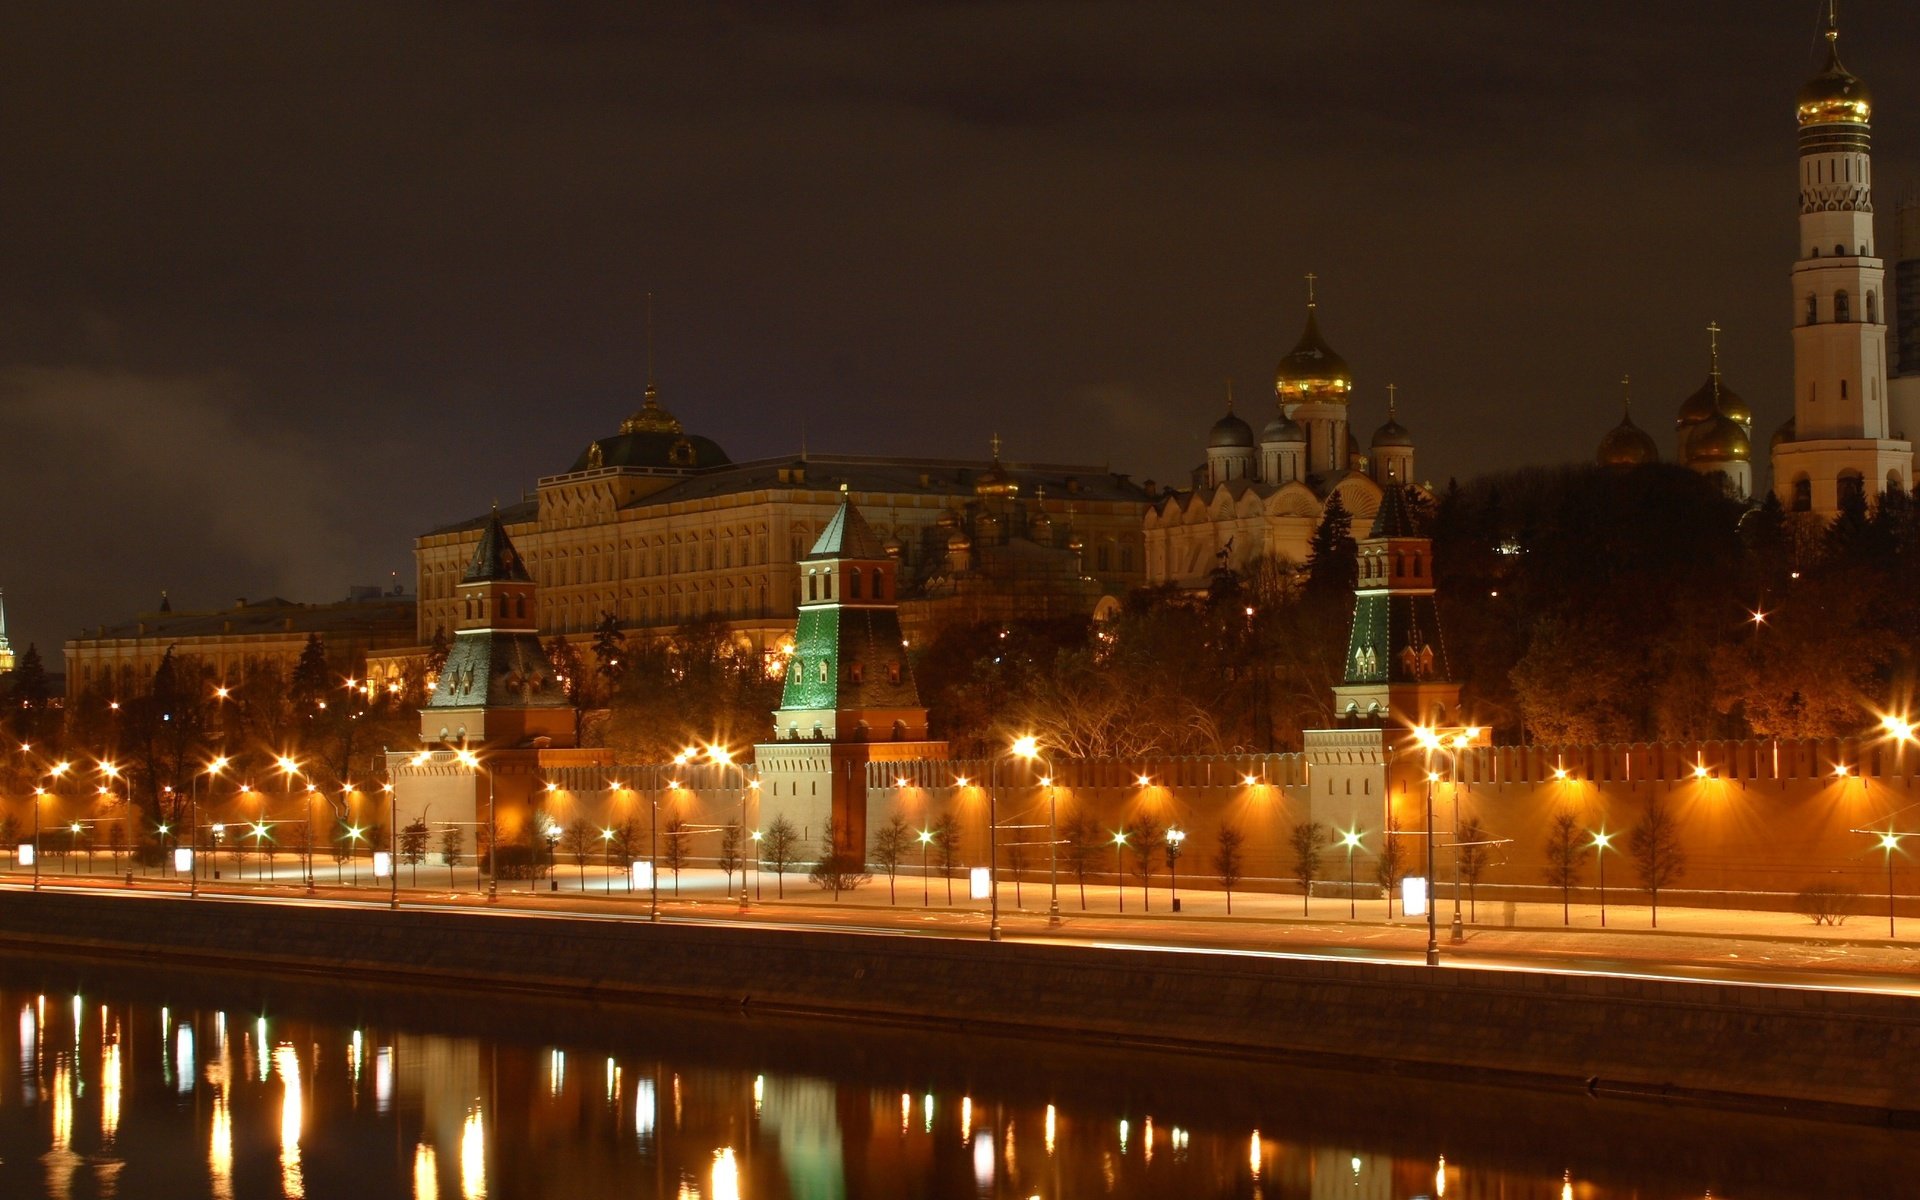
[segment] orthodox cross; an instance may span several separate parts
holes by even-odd
[[[1316,303],[1315,294],[1315,284],[1317,277],[1312,271],[1305,275],[1305,279],[1308,285],[1309,296],[1308,300],[1310,307]]]

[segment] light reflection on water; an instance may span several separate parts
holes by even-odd
[[[1908,1135],[1871,1129],[1300,1071],[1294,1068],[849,1025],[751,1020],[678,1010],[623,1009],[239,980],[170,981],[90,970],[84,985],[0,960],[1,1048],[20,1064],[20,1088],[0,1090],[0,1197],[82,1199],[123,1193],[160,1200],[250,1197],[676,1197],[703,1200],[924,1196],[930,1200],[1197,1197],[1532,1200],[1887,1194],[1872,1181],[1913,1177],[1920,1161]]]

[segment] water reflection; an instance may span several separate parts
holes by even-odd
[[[1258,1064],[937,1035],[924,1031],[750,1020],[691,1012],[544,1004],[232,979],[177,980],[95,970],[64,978],[0,961],[0,1055],[19,1063],[20,1087],[0,1089],[0,1197],[83,1199],[113,1195],[122,1176],[153,1200],[334,1197],[686,1197],[690,1200],[821,1200],[912,1195],[932,1200],[1229,1197],[1377,1200],[1597,1200],[1888,1194],[1886,1182],[1920,1173],[1920,1151],[1901,1133],[1432,1084],[1388,1075],[1368,1079]]]

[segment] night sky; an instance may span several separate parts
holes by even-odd
[[[656,372],[665,406],[741,459],[816,451],[980,455],[997,428],[1011,458],[1110,464],[1138,479],[1184,480],[1232,378],[1255,426],[1271,411],[1270,371],[1299,335],[1306,271],[1319,274],[1323,331],[1355,370],[1355,426],[1363,445],[1396,382],[1424,480],[1586,456],[1619,413],[1619,375],[1634,375],[1637,412],[1668,453],[1673,409],[1705,377],[1707,321],[1722,323],[1726,382],[1754,405],[1759,446],[1787,414],[1795,206],[1794,90],[1818,65],[1817,0],[1538,3],[643,3],[91,1],[9,6],[0,21],[0,500],[0,574],[16,649],[34,640],[50,655],[82,626],[125,619],[171,590],[176,608],[228,605],[237,596],[333,600],[354,583],[412,582],[410,538],[529,489],[637,406],[645,373],[644,294],[656,293]],[[1843,57],[1874,89],[1879,232],[1890,248],[1893,201],[1920,181],[1920,93],[1897,65],[1920,60],[1920,27],[1903,1],[1843,5]]]

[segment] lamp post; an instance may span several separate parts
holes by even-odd
[[[709,759],[723,768],[738,766],[741,780],[739,803],[740,807],[739,830],[743,836],[747,828],[747,807],[748,793],[756,787],[758,781],[748,781],[745,776],[745,770],[736,763],[729,748],[718,745],[708,745],[707,752]],[[738,911],[743,914],[750,911],[750,906],[743,862],[742,866],[740,894]]]
[[[1603,929],[1607,926],[1605,868],[1605,852],[1610,848],[1612,836],[1603,830],[1593,834],[1592,844],[1596,851],[1596,858],[1598,863],[1600,924]]]
[[[133,882],[134,827],[131,818],[131,779],[121,780],[122,773],[116,764],[104,761],[99,764],[100,772],[110,780],[124,783],[122,834],[128,854],[123,886],[131,887]],[[102,785],[101,790],[110,800],[112,796],[111,785]]]
[[[1342,844],[1346,852],[1347,881],[1350,904],[1350,920],[1357,919],[1357,898],[1355,894],[1353,871],[1353,853],[1361,844],[1360,835],[1355,831],[1349,830],[1342,835]]]
[[[1433,882],[1435,861],[1433,803],[1433,788],[1438,774],[1429,769],[1426,773],[1425,802],[1426,832],[1426,911],[1428,936],[1425,957],[1426,966],[1437,966],[1439,962],[1437,931],[1437,914],[1433,893]]]
[[[40,888],[41,832],[41,809],[43,800],[49,793],[42,789],[36,789],[36,798],[34,808],[34,864],[33,888],[36,892]],[[50,775],[53,785],[57,789],[58,782],[71,767],[71,762],[61,761],[54,764],[50,769]]]
[[[918,832],[918,840],[922,849],[923,907],[930,907],[929,847],[935,835],[929,830],[924,829]],[[759,836],[757,831],[754,836],[757,843]]]
[[[1166,836],[1168,844],[1166,854],[1170,875],[1170,886],[1171,910],[1176,913],[1180,911],[1180,903],[1177,892],[1177,863],[1187,832],[1177,827],[1170,828]]]
[[[1124,900],[1125,888],[1122,855],[1126,842],[1126,835],[1125,830],[1115,832],[1113,839],[1116,856],[1116,890],[1118,898],[1118,911],[1124,914]]]
[[[1002,936],[999,917],[997,863],[997,802],[999,771],[999,761],[996,757],[990,765],[987,786],[989,830],[989,882],[990,916],[989,941],[1000,941]]]
[[[487,896],[487,903],[497,903],[498,864],[497,859],[497,826],[495,820],[495,800],[493,775],[490,771],[483,772],[479,757],[470,750],[462,747],[455,755],[457,762],[475,772],[485,774],[488,782],[488,816],[487,825],[489,866]]]
[[[1479,727],[1473,726],[1451,737],[1451,750],[1448,755],[1450,766],[1450,792],[1453,802],[1454,869],[1453,888],[1453,905],[1450,928],[1450,943],[1460,944],[1465,941],[1461,905],[1461,868],[1459,775],[1458,766],[1459,753],[1479,734]]]
[[[1901,835],[1889,832],[1881,836],[1881,846],[1884,852],[1886,863],[1887,891],[1889,930],[1889,939],[1896,937],[1893,854],[1898,848]]]
[[[658,922],[659,912],[658,864],[657,858],[658,840],[658,810],[659,798],[656,791],[650,798],[651,815],[650,834],[650,899],[649,922]]]
[[[396,826],[397,816],[397,794],[390,780],[384,785],[389,811],[388,834],[388,864],[390,884],[390,908],[397,910],[399,906],[398,890],[399,842],[399,832]],[[415,869],[417,879],[417,865]]]
[[[1050,929],[1062,925],[1058,896],[1057,848],[1058,844],[1056,789],[1052,764],[1040,756],[1038,737],[1027,735],[1015,740],[1011,748],[1015,755],[1040,764],[1046,770],[1039,782],[1047,789],[1049,820],[1049,874],[1050,896],[1048,922]]]
[[[197,897],[200,831],[201,826],[200,805],[200,786],[203,777],[216,777],[226,768],[229,760],[224,756],[216,756],[204,770],[195,773],[190,801],[191,811],[191,831],[188,844],[192,847],[189,864],[190,868],[190,898]]]

